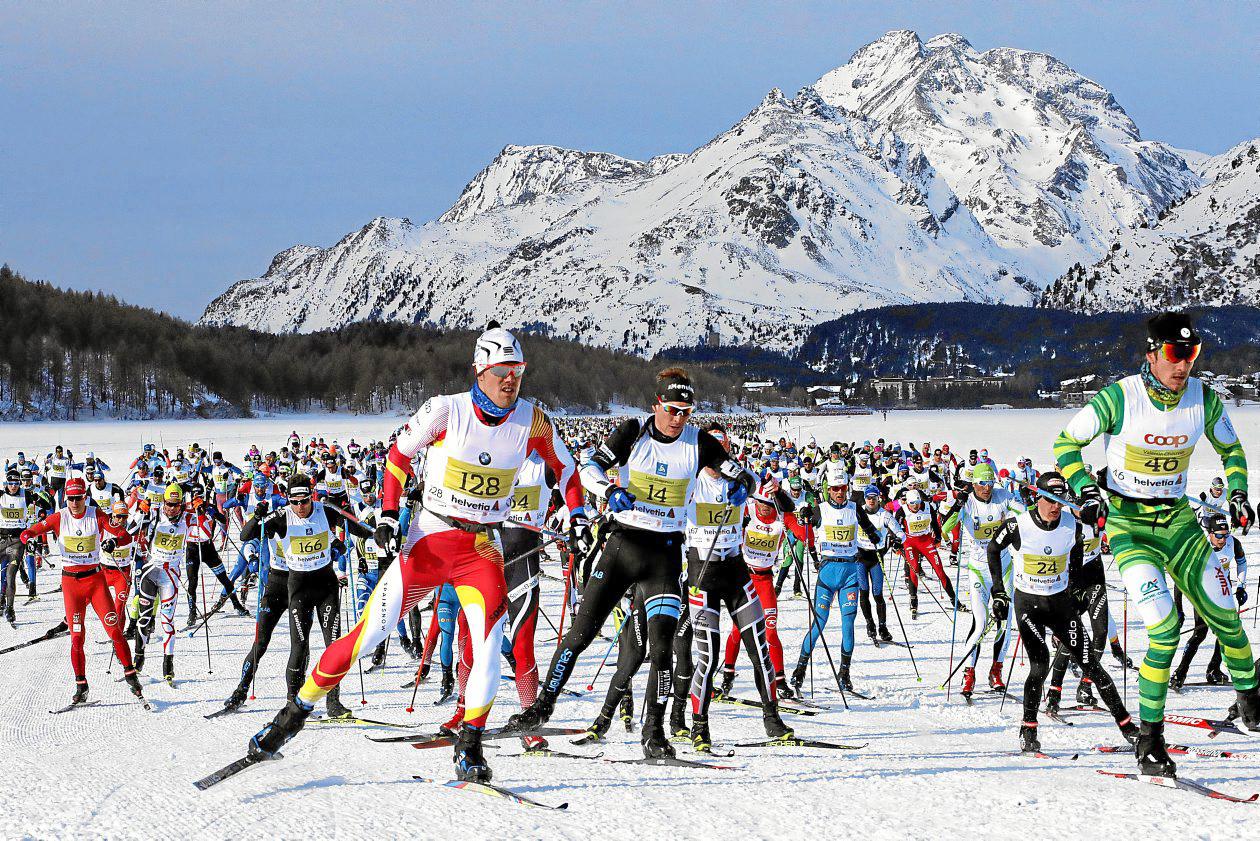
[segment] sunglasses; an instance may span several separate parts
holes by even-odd
[[[694,411],[693,407],[681,407],[661,402],[659,404],[668,415],[675,417],[689,417]]]
[[[991,488],[996,484],[992,481],[979,481],[974,483],[980,487]]]
[[[1199,354],[1202,345],[1198,343],[1191,344],[1180,342],[1164,342],[1156,351],[1162,358],[1169,362],[1193,362]]]
[[[303,505],[312,502],[313,497],[309,495],[303,495],[299,496],[290,496],[290,503],[294,505]]]
[[[67,495],[65,498],[67,502],[80,502],[86,499],[84,495]]]
[[[518,378],[522,376],[527,363],[521,362],[520,363],[502,364],[492,365],[483,369],[483,373],[487,371],[497,378],[502,379],[506,378],[510,375],[514,375]]]

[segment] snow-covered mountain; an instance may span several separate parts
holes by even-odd
[[[1026,304],[1073,262],[1096,260],[1120,231],[1149,220],[1200,182],[1200,175],[1171,147],[1145,141],[1107,91],[1048,56],[1006,49],[977,53],[958,35],[937,36],[924,44],[911,32],[893,32],[857,52],[851,61],[789,99],[776,89],[739,123],[695,151],[642,161],[548,146],[509,146],[472,180],[446,214],[420,227],[405,219],[378,218],[328,249],[301,245],[278,254],[264,276],[236,283],[206,308],[202,323],[247,325],[274,331],[312,331],[376,318],[474,329],[489,320],[642,354],[720,336],[722,342],[794,350],[812,325],[852,311],[889,304],[956,300]]]
[[[877,120],[920,149],[993,238],[1019,254],[1021,261],[1043,284],[1075,262],[1095,260],[1121,231],[1155,220],[1166,206],[1200,185],[1200,178],[1178,151],[1162,143],[1142,140],[1137,126],[1106,89],[1049,55],[1008,48],[977,51],[961,35],[944,33],[923,43],[913,31],[894,31],[858,51],[847,64],[823,76],[814,86],[824,100]]]
[[[1210,181],[1201,189],[1170,208],[1154,226],[1122,232],[1104,257],[1089,267],[1076,265],[1047,289],[1040,305],[1086,312],[1152,310],[1192,306],[1253,305],[1260,296],[1260,137],[1204,161],[1199,170]]]

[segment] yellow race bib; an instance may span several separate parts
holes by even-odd
[[[514,490],[511,505],[512,511],[520,513],[531,513],[537,510],[540,502],[541,486],[535,485],[531,486],[517,486]]]
[[[83,536],[67,535],[62,535],[61,542],[68,554],[79,555],[90,554],[96,550],[97,542],[97,538],[95,534]]]
[[[638,501],[655,505],[675,507],[685,505],[689,481],[684,478],[677,479],[657,476],[631,469],[629,490]]]
[[[446,488],[457,493],[482,499],[504,499],[512,492],[516,471],[512,469],[493,468],[472,464],[453,458],[448,458],[446,465],[443,483]]]
[[[175,533],[163,532],[158,532],[155,536],[154,543],[156,549],[169,551],[177,551],[183,548],[184,544],[184,535]]]
[[[1003,521],[994,521],[996,522],[977,523],[974,528],[975,539],[983,541],[992,539],[993,535],[1001,525]]]
[[[702,527],[721,527],[725,521],[729,522],[727,518],[727,511],[734,511],[731,505],[718,503],[696,503],[696,520],[698,525]],[[735,520],[732,512],[729,520]]]
[[[294,537],[289,539],[290,554],[300,557],[319,555],[329,548],[329,532],[322,532],[315,535]]]
[[[1183,473],[1188,467],[1193,447],[1167,450],[1141,447],[1125,444],[1124,465],[1127,470],[1146,476],[1161,476]]]
[[[824,537],[827,542],[844,543],[851,542],[854,538],[856,526],[851,525],[826,525],[824,528]]]
[[[775,551],[778,547],[778,535],[768,534],[751,529],[745,532],[745,539],[748,547],[752,550],[765,553],[770,553]]]
[[[1023,553],[1024,573],[1031,576],[1044,577],[1056,577],[1060,575],[1067,569],[1068,559],[1066,555],[1049,556],[1045,555],[1036,555]]]

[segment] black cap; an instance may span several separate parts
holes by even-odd
[[[1164,343],[1176,343],[1188,345],[1199,344],[1202,340],[1195,330],[1189,316],[1181,312],[1167,312],[1156,315],[1147,321],[1148,337],[1147,336],[1148,351],[1154,350]]]
[[[300,495],[310,495],[312,492],[312,483],[310,477],[302,473],[297,473],[288,481],[288,492],[291,497],[298,491],[303,491]]]
[[[1036,482],[1036,487],[1040,490],[1062,496],[1067,493],[1068,487],[1065,479],[1059,472],[1053,471],[1048,471],[1040,475]]]
[[[14,469],[9,469],[6,473],[5,479],[7,483],[18,483],[20,480],[20,475],[18,471]]]
[[[1228,519],[1222,514],[1213,512],[1204,517],[1203,524],[1204,529],[1207,533],[1228,532],[1229,526]]]
[[[221,451],[214,451],[212,455],[212,459],[222,459],[223,457]]]

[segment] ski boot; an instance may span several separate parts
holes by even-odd
[[[423,662],[418,672],[418,682],[422,683],[426,681],[431,671],[431,663],[427,662]]]
[[[334,687],[326,697],[326,714],[329,719],[348,719],[353,717],[352,711],[343,704],[340,700],[339,691],[339,687]]]
[[[662,724],[660,713],[650,709],[644,721],[641,737],[642,746],[645,757],[650,758],[674,757],[676,754],[672,744],[666,738]]]
[[[248,690],[248,684],[238,686],[224,703],[224,709],[237,710],[243,705],[247,698]]]
[[[621,720],[627,732],[633,732],[634,726],[634,707],[632,694],[628,691],[620,702],[619,709]]]
[[[1038,738],[1037,728],[1036,724],[1023,723],[1020,728],[1019,734],[1020,748],[1023,753],[1038,753],[1041,749],[1041,745]]]
[[[1205,679],[1209,685],[1223,685],[1230,681],[1221,669],[1218,667],[1209,668],[1205,674]]]
[[[910,612],[912,620],[917,620],[919,615],[919,609],[917,596],[913,596],[910,601]]]
[[[163,660],[163,680],[174,689],[175,683],[175,676],[174,659],[173,655],[164,655]]]
[[[1176,778],[1176,765],[1168,755],[1164,738],[1164,723],[1142,721],[1135,749],[1139,774],[1167,778]]]
[[[722,682],[717,694],[717,698],[727,698],[731,697],[733,689],[733,684],[735,677],[735,672],[733,668],[722,667]]]
[[[1001,662],[994,662],[991,667],[988,677],[989,685],[991,690],[1000,692],[1006,690],[1006,685],[1001,674],[1002,670],[1002,666]]]
[[[1234,722],[1243,730],[1253,735],[1260,735],[1260,689],[1254,689],[1236,692],[1236,701],[1231,710],[1238,713]]]
[[[1131,717],[1127,717],[1124,721],[1118,724],[1119,729],[1122,735],[1130,745],[1136,747],[1140,734],[1140,730],[1138,726]]]
[[[16,622],[14,609],[10,606],[4,613],[4,618],[8,621],[11,626],[16,627]]]
[[[457,779],[461,781],[488,783],[493,776],[482,751],[482,729],[465,724],[461,728],[454,747],[454,761]]]
[[[183,629],[187,630],[196,624],[200,616],[195,606],[190,609],[187,622]]]
[[[124,673],[124,679],[133,695],[134,696],[143,700],[143,692],[138,677],[138,672],[133,666],[132,670]]]
[[[136,672],[141,672],[143,669],[145,661],[145,651],[141,649],[136,652],[136,653],[133,659],[133,664]]]
[[[228,595],[231,601],[234,610],[237,616],[245,618],[253,618],[249,611],[241,602],[234,591],[230,591]]]
[[[314,707],[296,699],[287,702],[283,709],[249,741],[248,756],[257,759],[275,759],[279,754],[279,749],[299,733]]]
[[[545,688],[539,694],[534,703],[509,717],[504,729],[511,731],[528,731],[537,729],[547,723],[554,711],[555,697]],[[462,704],[460,711],[462,717]]]
[[[370,668],[377,668],[383,665],[385,661],[386,642],[382,642],[377,646],[372,655]]]
[[[400,640],[400,646],[410,659],[419,659],[420,653],[408,637],[402,637]]]
[[[805,679],[807,665],[805,661],[799,661],[793,672],[790,681],[791,686],[794,694],[799,696]]]
[[[1187,674],[1183,669],[1179,668],[1171,675],[1168,686],[1170,690],[1180,694],[1183,690]]]
[[[578,741],[579,743],[584,744],[598,742],[602,741],[611,724],[612,717],[611,713],[602,709],[595,719]]]
[[[444,667],[439,690],[439,700],[444,701],[450,697],[454,692],[455,688],[455,677],[452,669]]]
[[[89,687],[86,678],[76,677],[76,689],[70,703],[74,705],[85,703],[88,699],[88,693]]]
[[[874,623],[868,623],[866,628],[868,637],[872,643],[878,643],[877,631]]]
[[[685,710],[682,704],[675,699],[675,702],[671,705],[669,730],[672,740],[687,739],[689,731],[686,724],[685,715]]]
[[[693,716],[693,722],[690,734],[692,744],[695,751],[699,753],[707,753],[712,751],[712,742],[708,725],[707,716]]]
[[[212,613],[216,613],[224,607],[228,599],[228,595],[224,592],[216,601],[209,612]]]
[[[964,668],[962,679],[962,684],[961,693],[965,698],[969,699],[974,691],[975,681],[975,671],[974,667],[969,666]]]
[[[790,699],[794,697],[795,693],[791,686],[788,682],[784,675],[780,673],[775,677],[775,687],[777,697]]]
[[[1127,655],[1118,641],[1112,641],[1110,648],[1111,654],[1119,663],[1123,668],[1130,669],[1137,669],[1132,661]]]
[[[1082,706],[1097,706],[1098,702],[1092,690],[1092,682],[1087,678],[1083,678],[1078,686],[1076,697],[1077,703]]]
[[[849,666],[846,664],[841,664],[838,669],[837,674],[841,690],[845,692],[850,692],[855,691],[850,676]]]
[[[885,623],[878,626],[878,633],[879,639],[883,642],[893,642],[893,638]]]
[[[763,708],[762,716],[764,729],[767,736],[772,739],[789,739],[794,737],[794,731],[784,723],[779,714],[777,703],[773,703]]]
[[[1053,716],[1059,714],[1061,707],[1061,688],[1057,687],[1052,687],[1046,692],[1045,705],[1045,710],[1047,714]]]

